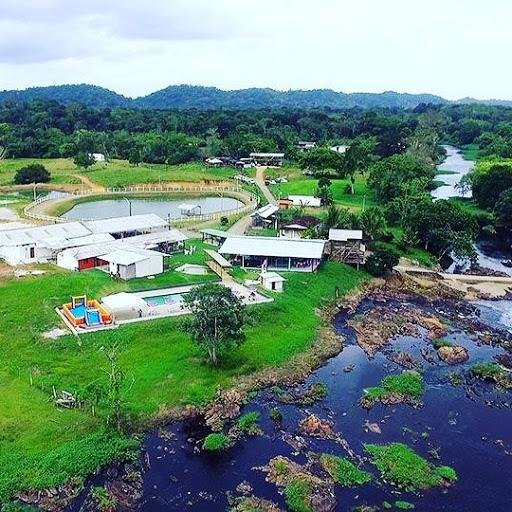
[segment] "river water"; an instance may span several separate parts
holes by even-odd
[[[148,512],[180,511],[189,510],[201,512],[224,511],[228,509],[228,494],[237,495],[237,485],[249,481],[254,495],[271,500],[285,511],[285,501],[275,485],[265,480],[265,473],[258,469],[276,455],[283,455],[300,464],[306,463],[308,451],[347,456],[337,442],[298,435],[298,422],[310,414],[332,421],[336,432],[340,433],[356,453],[364,456],[363,443],[403,442],[435,465],[450,465],[457,471],[458,481],[450,488],[438,488],[414,493],[404,492],[381,480],[376,469],[367,461],[363,467],[375,476],[373,483],[353,488],[336,487],[337,511],[348,512],[361,505],[379,506],[385,501],[405,500],[414,503],[417,511],[454,512],[509,512],[512,508],[512,459],[511,392],[500,392],[492,384],[471,382],[469,366],[476,362],[489,361],[506,352],[502,348],[479,343],[472,332],[465,330],[455,323],[450,325],[446,339],[468,349],[470,356],[468,363],[452,366],[437,360],[428,362],[422,355],[422,350],[433,350],[430,340],[421,328],[417,336],[398,336],[372,359],[356,343],[355,333],[347,321],[365,315],[381,304],[370,298],[363,301],[352,316],[342,311],[334,319],[334,329],[347,338],[343,351],[309,376],[305,384],[290,391],[297,392],[321,381],[329,388],[327,397],[311,406],[283,404],[273,388],[262,390],[244,407],[243,412],[256,411],[261,413],[261,435],[246,437],[224,452],[212,454],[197,449],[209,430],[200,423],[179,422],[146,435],[141,456],[144,468],[141,510]],[[421,407],[415,408],[408,405],[375,406],[369,411],[361,407],[359,400],[365,388],[377,385],[385,375],[399,373],[403,369],[392,360],[395,351],[406,351],[416,359],[424,376],[425,390]],[[512,313],[509,301],[495,302],[484,301],[456,315],[474,319],[497,329],[512,329]],[[385,307],[390,309],[414,307],[435,315],[443,315],[448,309],[446,302],[428,305],[425,301],[390,300]],[[455,371],[465,379],[462,385],[451,385],[447,377]],[[277,407],[284,417],[281,422],[272,421],[270,411]],[[364,427],[367,422],[379,424],[382,432],[377,434]],[[299,450],[289,444],[289,439],[299,439],[306,445]],[[68,510],[81,511],[82,497]]]
[[[440,173],[433,179],[446,183],[432,191],[432,197],[435,199],[447,199],[453,197],[464,197],[469,198],[472,196],[471,191],[466,191],[463,195],[457,187],[463,177],[467,174],[474,168],[475,162],[464,159],[460,150],[452,146],[447,145],[443,146],[446,151],[446,158],[437,168]],[[444,174],[443,171],[450,172],[450,174]]]
[[[430,193],[434,199],[447,199],[455,197],[464,198],[472,198],[472,191],[467,191],[463,194],[457,186],[461,179],[473,169],[475,165],[474,161],[464,159],[460,150],[452,146],[447,145],[443,146],[446,151],[446,159],[437,167],[439,171],[452,171],[454,174],[440,174],[436,175],[435,180],[443,181],[446,185],[437,188]],[[482,267],[505,273],[512,276],[512,269],[502,264],[503,261],[508,260],[512,257],[512,253],[509,247],[492,238],[488,239],[481,238],[476,242],[475,247],[477,258],[477,264]],[[468,269],[467,263],[455,261],[447,268],[447,272],[458,272]]]
[[[229,197],[197,197],[195,198],[182,198],[178,200],[160,199],[130,199],[130,202],[124,199],[106,199],[81,203],[74,206],[64,215],[66,218],[75,220],[84,219],[96,219],[126,216],[130,214],[130,204],[131,203],[131,215],[154,213],[163,218],[177,219],[183,216],[179,206],[183,204],[197,205],[199,207],[194,211],[203,215],[236,209],[243,206],[242,202],[236,199]]]

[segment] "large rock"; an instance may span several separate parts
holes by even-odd
[[[457,364],[462,363],[467,361],[469,357],[468,351],[464,347],[460,346],[442,346],[437,350],[439,358],[445,362],[449,364]]]

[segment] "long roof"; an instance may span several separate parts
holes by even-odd
[[[226,260],[223,256],[213,250],[205,249],[205,252],[217,263],[223,268],[229,268],[232,266],[230,262]]]
[[[101,256],[102,260],[121,265],[128,265],[149,259],[153,256],[158,256],[163,258],[165,254],[154,251],[128,247],[124,248],[116,247],[112,252]]]
[[[362,240],[363,236],[363,230],[335,229],[329,229],[329,240],[336,241],[360,240]]]
[[[201,229],[200,232],[214,237],[223,238],[227,238],[231,235],[228,232],[220,230],[208,228],[204,228],[206,229]]]
[[[70,223],[53,224],[41,226],[4,231],[0,232],[0,246],[16,246],[36,243],[40,245],[46,245],[44,240],[59,240],[63,241],[90,235],[91,231],[80,222],[68,222]]]
[[[295,239],[268,237],[254,237],[234,236],[227,239],[220,248],[218,252],[222,254],[246,256],[288,257],[297,258],[302,258],[321,259],[324,251],[326,240],[310,239]]]
[[[167,230],[143,234],[125,238],[118,240],[118,243],[123,244],[128,244],[132,246],[143,248],[166,242],[171,242],[171,243],[184,241],[189,238],[180,231],[176,229],[171,229]]]
[[[152,214],[145,214],[121,217],[101,219],[86,221],[83,223],[92,233],[120,233],[130,231],[136,231],[148,229],[152,229],[165,227],[168,223],[158,215],[150,213]]]

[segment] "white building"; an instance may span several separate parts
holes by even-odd
[[[245,268],[260,268],[264,271],[271,270],[282,270],[311,272],[316,270],[323,258],[326,241],[313,239],[295,239],[268,237],[255,237],[233,236],[226,239],[218,252],[227,256],[231,263],[238,264]]]
[[[107,233],[112,235],[116,238],[119,238],[141,234],[161,231],[168,226],[168,222],[155,214],[143,214],[139,215],[127,216],[121,217],[100,219],[83,222],[84,226],[92,233]]]
[[[164,253],[131,247],[116,248],[112,252],[102,255],[101,259],[109,264],[108,272],[113,276],[125,280],[150,276],[159,274],[164,271]]]
[[[346,153],[346,151],[351,147],[348,145],[337,145],[329,147],[331,150],[337,153],[342,154]]]
[[[299,141],[297,145],[297,148],[302,152],[308,151],[317,147],[317,146],[316,142],[310,141]]]
[[[91,234],[89,230],[79,222],[69,222],[71,223],[56,224],[10,230],[0,232],[0,258],[3,258],[8,264],[12,265],[25,264],[49,261],[54,258],[58,250],[62,248],[71,247],[76,243],[80,244],[80,239]]]
[[[271,291],[278,292],[282,292],[285,279],[276,272],[270,272],[262,272],[259,277],[259,281],[263,287]]]
[[[101,163],[106,161],[106,158],[104,154],[100,153],[93,153],[89,155],[95,160],[95,162]]]
[[[288,195],[288,199],[292,201],[293,206],[316,207],[321,207],[321,199],[313,196],[299,195]]]

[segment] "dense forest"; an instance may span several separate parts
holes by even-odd
[[[512,157],[512,108],[482,105],[420,105],[410,110],[372,109],[353,109],[334,111],[319,109],[228,110],[194,110],[116,109],[87,107],[77,103],[66,105],[53,101],[36,100],[28,103],[8,101],[0,105],[0,147],[4,158],[28,157],[39,158],[71,157],[81,152],[103,152],[108,158],[130,159],[136,162],[177,164],[215,155],[245,156],[252,151],[284,151],[290,161],[298,156],[296,147],[298,140],[311,140],[323,144],[350,142],[360,138],[368,138],[374,143],[376,157],[386,157],[406,150],[425,151],[440,142],[449,142],[459,146],[477,143],[484,156]]]
[[[132,99],[101,87],[85,84],[26,88],[26,90],[0,91],[0,103],[6,101],[28,102],[35,100],[53,100],[63,104],[78,103],[91,107],[104,108],[119,108],[190,109],[212,110],[221,109],[305,108],[329,108],[334,109],[357,108],[413,108],[422,103],[442,104],[449,102],[438,96],[427,94],[405,94],[393,92],[385,92],[380,94],[368,93],[358,93],[348,94],[327,89],[278,91],[268,88],[255,88],[227,91],[212,87],[181,85],[171,86],[143,97]]]

